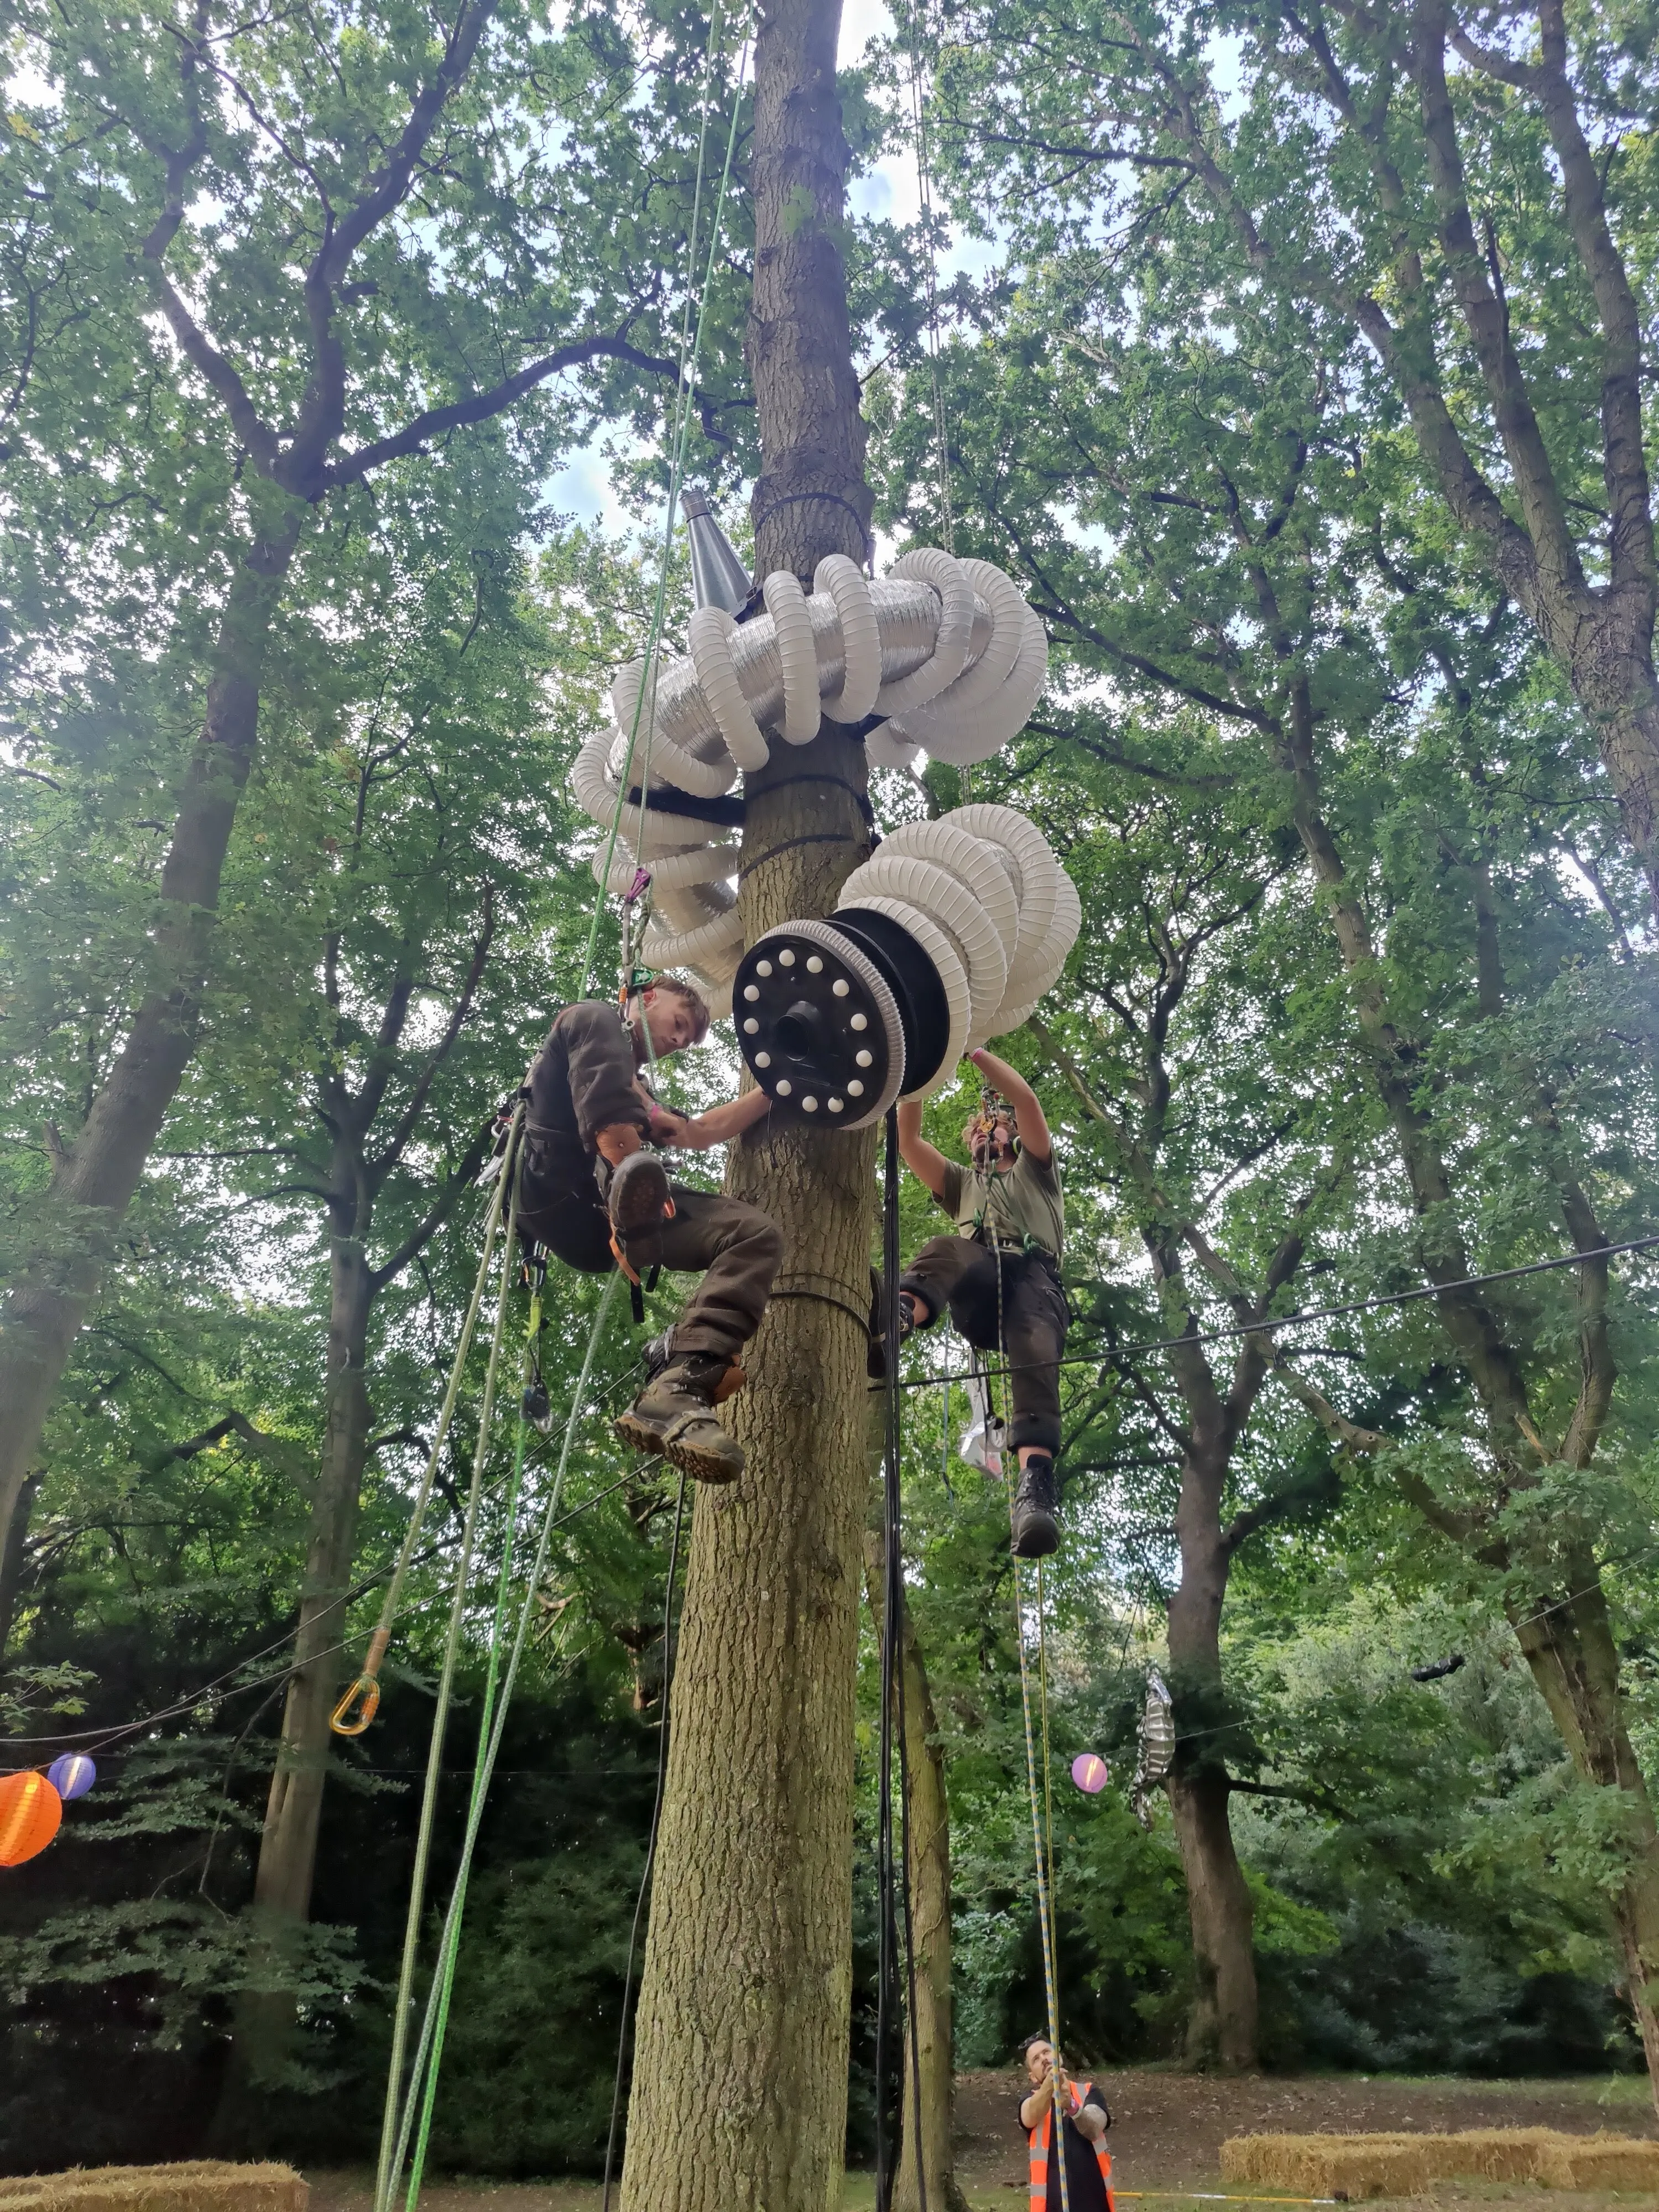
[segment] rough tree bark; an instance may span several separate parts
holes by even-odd
[[[1253,2069],[1259,2063],[1257,1987],[1253,1952],[1253,1905],[1231,1833],[1230,1802],[1232,1786],[1224,1756],[1200,1741],[1196,1749],[1185,1745],[1166,1785],[1184,1867],[1196,1986],[1185,2045],[1188,2063],[1235,2072]],[[1183,1462],[1177,1521],[1182,1571],[1167,1607],[1171,1685],[1179,1708],[1205,1711],[1218,1708],[1224,1697],[1218,1634],[1231,1555],[1221,1534],[1218,1503],[1226,1466],[1205,1465],[1190,1451]]]
[[[749,1466],[733,1490],[701,1492],[695,1510],[659,1853],[639,2009],[623,2188],[624,2212],[829,2212],[840,2200],[850,2017],[853,1714],[865,1487],[866,1348],[876,1133],[769,1133],[763,1124],[731,1160],[727,1188],[768,1210],[787,1237],[781,1290],[749,1352],[750,1386],[728,1408]],[[764,466],[754,495],[758,565],[810,575],[830,550],[863,559],[869,507],[840,246],[846,156],[834,76],[840,7],[817,0],[770,0],[757,29],[752,167],[757,260],[749,342]],[[830,726],[806,748],[775,745],[769,765],[748,778],[741,908],[747,938],[791,917],[823,915],[866,849],[864,748]]]
[[[955,2175],[953,2142],[954,2092],[949,1809],[944,1763],[924,1656],[908,1605],[902,1607],[899,1653],[904,1686],[904,1732],[911,1856],[912,1923],[915,1946],[916,2060],[921,2079],[921,2171],[927,2204],[951,2212],[969,2212],[968,2202]],[[897,2212],[917,2212],[923,2197],[918,2185],[908,2022],[903,2049],[901,2150],[894,2199]],[[884,1621],[885,1549],[881,1522],[872,1517],[864,1536],[866,1595],[878,1637]],[[878,1474],[881,1445],[876,1444]]]

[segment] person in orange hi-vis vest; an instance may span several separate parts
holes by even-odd
[[[1103,2140],[1112,2119],[1104,2100],[1091,2081],[1078,2083],[1054,2068],[1053,2046],[1045,2037],[1035,2035],[1025,2043],[1023,2053],[1031,2087],[1020,2102],[1018,2117],[1030,2144],[1030,2212],[1060,2212],[1059,2144],[1054,2140],[1053,2106],[1057,2082],[1065,2097],[1061,2132],[1065,2142],[1066,2192],[1070,2212],[1116,2212],[1111,2185],[1111,2161]]]

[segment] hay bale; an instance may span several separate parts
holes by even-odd
[[[1517,2130],[1479,2129],[1455,2134],[1308,2135],[1241,2137],[1222,2144],[1222,2174],[1230,2180],[1273,2188],[1288,2194],[1350,2197],[1412,2196],[1441,2180],[1461,2178],[1510,2181],[1540,2179],[1540,2161],[1560,2139],[1547,2129]]]
[[[84,2169],[0,2181],[0,2207],[6,2212],[306,2212],[310,2191],[303,2179],[285,2165],[202,2160],[151,2166],[124,2166]]]
[[[1577,2190],[1620,2190],[1659,2189],[1659,2141],[1598,2134],[1589,2138],[1557,2135],[1541,2154],[1534,2178],[1548,2185]]]

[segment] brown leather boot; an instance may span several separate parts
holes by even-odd
[[[620,1439],[643,1454],[662,1456],[700,1481],[729,1483],[742,1474],[745,1460],[741,1447],[714,1416],[714,1407],[734,1365],[726,1355],[689,1353],[675,1358],[650,1378],[635,1402],[615,1423]]]

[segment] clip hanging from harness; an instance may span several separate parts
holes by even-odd
[[[1019,1144],[1017,1120],[1012,1109],[994,1088],[988,1085],[983,1089],[979,1106],[963,1133],[970,1158],[976,1162],[982,1149],[988,1152],[997,1126],[1001,1125],[1007,1129],[1011,1153],[1018,1157]]]

